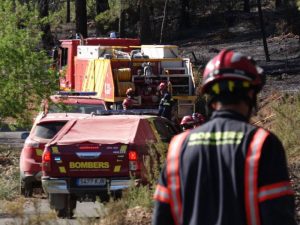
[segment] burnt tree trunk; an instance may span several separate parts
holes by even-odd
[[[67,11],[66,18],[66,22],[69,23],[71,21],[70,16],[70,0],[68,0],[66,1],[67,5],[66,9]]]
[[[150,3],[146,0],[140,0],[139,8],[140,16],[139,14],[140,20],[140,38],[143,44],[152,42],[152,36],[150,20],[150,15],[149,11],[150,9],[148,4]]]
[[[75,0],[75,8],[76,20],[76,33],[77,33],[81,34],[85,39],[87,36],[87,13],[86,4],[86,0]]]
[[[97,15],[109,9],[109,5],[108,0],[96,0],[96,11]]]
[[[257,4],[259,17],[260,23],[261,31],[263,42],[264,49],[266,60],[268,63],[270,60],[270,55],[269,57],[268,47],[266,39],[265,27],[264,22],[263,15],[261,7],[261,1],[259,0],[257,0]]]
[[[108,0],[96,0],[96,13],[97,15],[103,12],[104,12],[109,9],[109,7]],[[96,34],[98,37],[101,33],[101,31],[100,31],[98,26],[96,26]]]
[[[275,0],[275,8],[278,9],[282,6],[282,0]]]
[[[164,10],[162,23],[161,27],[160,38],[160,45],[163,41],[163,38],[164,34],[166,21],[167,17],[167,10],[168,0],[165,0]]]
[[[181,0],[181,13],[180,24],[180,28],[186,28],[190,27],[190,22],[189,5],[189,0]]]
[[[119,28],[118,26],[119,37],[124,37],[125,33],[125,29],[124,25],[125,23],[124,18],[125,18],[124,14],[125,14],[123,7],[123,0],[120,0],[120,4],[119,19]]]
[[[42,36],[42,40],[43,46],[45,49],[51,48],[51,47],[53,44],[53,38],[51,33],[50,24],[49,22],[43,22],[41,25]],[[38,0],[38,6],[39,18],[42,19],[49,16],[49,11],[48,6],[49,8],[48,1],[49,0]]]
[[[249,13],[250,11],[250,0],[244,0],[244,9],[243,7],[244,12],[245,12]]]

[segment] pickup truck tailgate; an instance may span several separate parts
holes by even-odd
[[[87,178],[92,177],[118,177],[129,176],[128,146],[124,144],[103,145],[99,144],[75,144],[73,145],[66,145],[58,146],[60,145],[50,146],[51,152],[51,177],[85,177]]]

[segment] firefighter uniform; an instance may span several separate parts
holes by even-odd
[[[296,225],[294,218],[294,198],[288,175],[285,154],[282,144],[276,136],[268,131],[254,126],[248,123],[246,118],[233,111],[220,110],[213,113],[211,120],[196,129],[185,132],[177,136],[171,141],[166,164],[162,172],[154,195],[155,203],[153,218],[153,224],[211,225]]]
[[[171,120],[172,105],[171,94],[167,91],[166,90],[163,94],[163,95],[160,102],[158,111],[158,115],[166,118],[170,120]]]

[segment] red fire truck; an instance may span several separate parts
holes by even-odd
[[[114,109],[120,109],[121,104],[126,95],[126,89],[133,88],[135,95],[135,108],[157,108],[160,101],[157,90],[157,86],[162,82],[166,82],[174,100],[175,104],[174,111],[179,119],[180,118],[195,111],[194,107],[195,99],[195,85],[191,62],[189,58],[182,58],[179,54],[178,46],[172,45],[141,45],[139,39],[116,38],[86,38],[88,39],[61,40],[61,44],[55,55],[57,68],[60,70],[60,86],[61,90],[90,91],[97,92],[97,97],[103,99],[108,105],[112,105]]]

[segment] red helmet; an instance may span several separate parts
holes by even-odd
[[[134,92],[132,88],[128,88],[126,91],[126,95],[130,95],[130,96],[134,94]]]
[[[181,121],[180,124],[185,131],[185,129],[189,129],[193,128],[195,122],[191,115],[187,115],[189,116],[184,116]]]
[[[205,122],[205,118],[202,114],[198,113],[194,113],[193,112],[192,117],[194,121],[195,125],[200,125],[204,123]]]
[[[122,105],[124,110],[130,109],[133,105],[133,101],[131,99],[127,98],[125,100],[124,98]]]
[[[164,90],[167,88],[167,84],[165,82],[161,82],[158,87],[158,89],[159,91]]]
[[[237,52],[230,50],[225,49],[209,61],[205,68],[203,75],[202,88],[202,93],[209,93],[218,94],[223,91],[228,91],[232,92],[236,90],[247,89],[251,88],[259,92],[265,84],[265,79],[262,73],[262,69],[256,65],[254,60],[249,57]],[[223,85],[215,86],[218,83]]]

